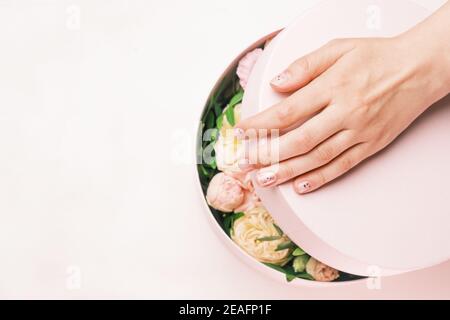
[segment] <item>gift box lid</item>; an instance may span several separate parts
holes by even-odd
[[[446,147],[450,138],[450,106],[442,107],[450,104],[450,100],[446,98],[424,114],[388,148],[367,160],[339,179],[312,193],[300,196],[294,192],[292,182],[270,189],[256,188],[258,195],[275,220],[293,241],[319,260],[342,271],[365,276],[389,275],[424,268],[448,260],[450,256],[450,188],[446,185],[450,175],[450,149]],[[252,72],[243,101],[243,117],[247,118],[271,106],[285,97],[274,92],[269,85],[271,79],[287,67],[290,63],[335,38],[393,36],[405,31],[429,15],[429,11],[413,2],[405,0],[330,0],[322,3],[306,12],[280,33],[276,37],[265,50]]]

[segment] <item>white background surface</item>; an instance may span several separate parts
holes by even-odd
[[[205,100],[214,83],[231,60],[250,44],[264,35],[280,28],[316,1],[312,0],[247,1],[237,0],[218,1],[196,0],[185,1],[41,0],[0,0],[0,288],[0,297],[9,298],[352,298],[450,297],[449,264],[408,275],[382,280],[382,290],[366,290],[365,284],[337,289],[299,289],[275,282],[250,269],[227,251],[210,226],[196,186],[195,173],[191,158],[197,121]],[[174,138],[184,131],[192,145],[183,149]],[[443,1],[417,1],[433,9]]]

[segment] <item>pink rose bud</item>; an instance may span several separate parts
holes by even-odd
[[[262,54],[263,50],[259,48],[256,49],[246,54],[239,62],[236,73],[240,80],[240,84],[244,91],[246,87],[253,68],[261,54]]]
[[[229,176],[224,173],[219,173],[214,176],[210,183],[208,187],[206,198],[209,205],[214,208],[223,212],[232,212],[244,202],[244,191],[239,181]]]
[[[307,273],[311,275],[316,281],[329,282],[336,280],[339,276],[339,272],[335,269],[326,265],[323,263],[311,257],[306,265],[306,269]]]

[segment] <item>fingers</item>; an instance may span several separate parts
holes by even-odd
[[[326,83],[322,83],[314,82],[277,104],[250,118],[243,120],[236,125],[236,134],[242,138],[248,130],[253,129],[257,130],[262,129],[285,129],[307,119],[330,103],[330,97],[326,90],[322,89],[327,87]]]
[[[335,40],[316,51],[296,61],[284,72],[273,81],[272,85],[278,92],[291,92],[296,90],[302,88],[283,101],[248,119],[244,120],[237,124],[236,134],[242,136],[245,131],[251,129],[286,129],[307,119],[319,111],[330,102],[331,98],[329,92],[325,89],[330,87],[330,80],[325,77],[316,78],[329,68],[341,57],[347,52],[351,50],[353,41],[347,40]]]
[[[259,170],[256,175],[258,184],[264,187],[275,186],[327,164],[344,152],[358,143],[353,132],[346,130],[338,133],[318,146],[318,147],[308,153]]]
[[[295,179],[294,186],[295,191],[300,194],[305,194],[313,191],[332,181],[345,173],[351,169],[369,156],[368,147],[368,143],[363,143],[355,146],[348,150],[326,165],[320,168],[302,175]]]
[[[343,128],[343,116],[341,112],[336,112],[334,106],[330,106],[306,122],[298,128],[287,133],[279,138],[279,157],[281,161],[291,158],[295,156],[307,153],[324,141],[335,134]]]
[[[334,107],[330,106],[306,122],[298,128],[291,131],[280,137],[273,139],[269,145],[265,139],[257,140],[253,143],[247,145],[248,151],[247,159],[249,163],[256,167],[264,166],[286,160],[299,155],[306,154],[324,141],[343,129],[343,116],[341,112],[336,112]]]
[[[271,82],[272,87],[277,91],[285,93],[295,91],[303,87],[319,76],[333,65],[347,52],[351,50],[352,46],[350,40],[333,40],[317,50],[297,60],[293,63],[284,71],[279,75],[274,78]]]

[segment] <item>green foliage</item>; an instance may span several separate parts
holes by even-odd
[[[292,253],[292,254],[294,257],[301,256],[306,254],[301,248],[297,247]]]
[[[273,241],[281,239],[281,237],[279,236],[270,236],[266,237],[258,238],[257,241],[265,242],[266,241]]]
[[[225,214],[225,218],[223,220],[223,225],[225,230],[230,237],[233,231],[234,222],[245,215],[241,212],[238,213],[231,213]]]
[[[280,227],[278,225],[274,224],[273,225],[274,227],[279,235],[279,236],[283,236],[284,234],[284,233]]]
[[[294,242],[289,241],[282,243],[278,245],[275,251],[280,251],[288,249],[292,249],[297,246],[293,243]]]
[[[269,263],[263,263],[267,266],[284,274],[285,274],[286,278],[287,281],[290,282],[295,279],[298,278],[308,280],[314,280],[310,275],[305,272],[295,272],[292,266],[289,265],[281,266]]]

